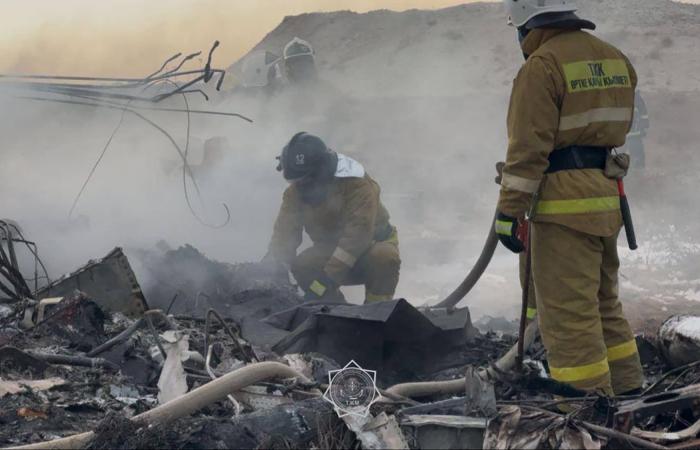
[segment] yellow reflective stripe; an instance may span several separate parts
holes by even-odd
[[[351,268],[354,266],[357,260],[354,256],[340,247],[337,247],[332,255],[335,258],[347,266]]]
[[[592,213],[614,211],[620,209],[620,199],[617,195],[612,197],[603,197],[582,199],[564,200],[550,200],[546,201],[542,200],[538,202],[536,213],[543,215],[570,214],[575,214]]]
[[[497,234],[508,236],[512,236],[512,229],[513,223],[508,221],[504,221],[496,220],[495,223],[495,230]]]
[[[535,308],[527,308],[526,318],[531,320],[535,317],[537,313],[537,309]]]
[[[614,88],[632,88],[630,75],[626,62],[622,59],[607,59],[603,60],[579,61],[562,65],[567,84],[568,93],[573,93],[594,90],[602,90]]]
[[[553,379],[563,382],[575,382],[595,378],[604,375],[609,372],[608,358],[606,358],[596,363],[582,366],[563,368],[557,368],[550,366],[550,372]]]
[[[560,117],[559,131],[565,131],[579,128],[583,128],[595,122],[628,122],[632,120],[633,111],[632,108],[595,108],[582,113],[565,116]]]
[[[633,355],[637,353],[637,347],[635,339],[629,341],[622,344],[610,347],[607,349],[608,359],[611,362],[613,362]]]
[[[393,295],[389,294],[374,294],[367,292],[366,295],[366,303],[370,303],[382,301],[388,301],[393,299]]]
[[[311,284],[309,288],[311,291],[320,297],[324,295],[327,289],[324,285],[319,282],[320,281],[314,280]]]
[[[539,188],[540,180],[533,180],[517,176],[504,172],[502,178],[501,182],[501,186],[507,189],[513,190],[530,194],[534,194]]]

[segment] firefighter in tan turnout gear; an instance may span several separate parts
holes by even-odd
[[[399,278],[400,260],[396,228],[390,224],[388,212],[380,201],[380,187],[365,171],[362,165],[350,158],[328,149],[320,138],[303,132],[295,135],[283,150],[278,168],[290,184],[284,193],[283,200],[265,260],[280,262],[288,265],[293,275],[310,300],[323,299],[334,300],[343,299],[339,286],[365,284],[366,302],[392,300]],[[304,231],[309,235],[313,245],[297,255]]]
[[[537,315],[552,377],[581,389],[617,395],[638,391],[642,385],[642,371],[634,338],[618,298],[618,267],[617,240],[622,224],[619,194],[614,172],[619,174],[613,149],[623,145],[632,122],[637,77],[634,69],[623,52],[583,30],[595,28],[595,24],[578,18],[569,0],[504,0],[511,24],[516,28],[526,60],[514,82],[507,121],[509,139],[506,164],[503,170],[496,230],[503,244],[516,253],[522,252],[527,244],[522,231],[528,227]]]

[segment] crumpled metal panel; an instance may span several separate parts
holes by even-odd
[[[660,327],[658,333],[658,340],[660,349],[662,354],[671,367],[679,367],[697,361],[700,357],[700,316],[686,315],[678,315],[668,318]]]
[[[501,409],[501,413],[495,418],[489,421],[484,438],[483,448],[514,449],[530,449],[551,448],[574,449],[599,450],[606,442],[592,435],[587,430],[577,426],[574,422],[563,416],[554,416],[550,414],[532,410],[526,410],[516,406],[508,406]]]
[[[86,265],[73,272],[53,282],[37,292],[37,298],[69,296],[76,290],[83,292],[102,308],[107,311],[114,312],[120,312],[132,316],[140,315],[149,308],[140,286],[126,256],[121,248],[117,247],[102,259],[89,261]]]
[[[673,412],[680,412],[686,409],[694,411],[700,410],[700,385],[696,384],[678,389],[649,396],[636,400],[632,400],[624,402],[620,405],[614,416],[614,423],[615,429],[629,433],[634,425],[638,423],[642,423],[644,419],[664,413]]]
[[[415,448],[426,449],[481,449],[488,420],[484,418],[446,415],[401,415],[400,424],[405,433],[414,444]]]
[[[363,305],[354,305],[334,303],[309,303],[268,317],[262,321],[271,326],[287,330],[288,334],[273,346],[272,350],[279,354],[316,352],[329,356],[342,365],[354,359],[362,367],[377,371],[381,381],[393,381],[409,379],[428,373],[435,367],[434,362],[467,342],[472,328],[467,310],[458,310],[450,319],[443,319],[443,329],[439,320],[422,313],[404,299]]]

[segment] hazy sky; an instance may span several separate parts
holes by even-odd
[[[436,8],[465,3],[465,0],[150,0],[1,0],[3,8],[0,30],[0,72],[85,73],[95,74],[136,75],[144,74],[157,67],[162,60],[179,51],[185,53],[207,48],[218,38],[222,46],[217,50],[216,61],[219,65],[229,65],[258,42],[286,16],[307,12],[346,9],[365,11],[384,8],[400,10],[412,8]]]
[[[219,66],[228,65],[259,41],[286,16],[307,12],[346,9],[364,11],[385,8],[399,10],[414,8],[437,8],[470,2],[474,0],[149,0],[1,0],[3,8],[0,23],[0,72],[31,72],[38,73],[136,75],[145,74],[157,67],[162,60],[180,50],[184,53],[208,48],[216,38],[222,42],[215,61]]]

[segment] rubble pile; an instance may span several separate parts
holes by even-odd
[[[700,337],[694,316],[668,319],[657,336],[638,336],[638,343],[648,377],[648,388],[637,395],[608,399],[589,395],[547,377],[543,346],[535,340],[521,369],[506,362],[516,337],[478,330],[472,324],[468,309],[419,309],[402,300],[365,305],[303,302],[288,279],[271,278],[264,267],[251,264],[241,268],[208,260],[191,246],[163,252],[153,270],[170,280],[199,280],[183,297],[178,310],[170,297],[185,284],[164,287],[158,304],[178,312],[152,309],[150,295],[125,296],[123,302],[101,300],[77,289],[60,297],[4,303],[0,320],[0,446],[7,447],[61,440],[34,448],[278,448],[665,448],[693,448],[700,430]],[[349,361],[376,372],[372,388],[378,391],[365,416],[335,414],[343,409],[327,400],[334,378],[328,375],[347,370]],[[122,252],[113,253],[106,259],[95,261],[52,285],[55,292],[91,271],[105,272],[102,262],[112,268],[115,255],[127,262],[120,267],[131,269]],[[109,280],[137,286],[136,277],[112,276]],[[207,293],[206,301],[192,307],[195,291]],[[204,263],[208,269],[187,278],[187,270]],[[134,298],[143,298],[144,310],[134,309]],[[235,276],[244,273],[251,277],[238,285]],[[102,285],[103,293],[119,289]]]

